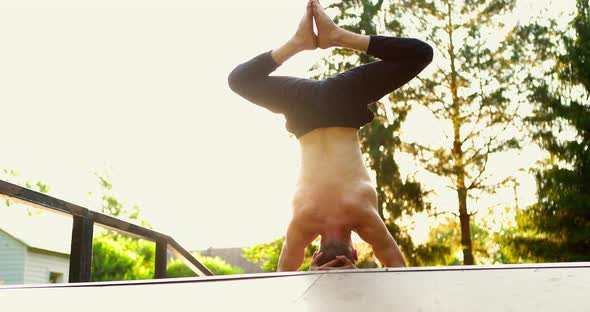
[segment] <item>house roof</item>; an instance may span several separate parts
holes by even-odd
[[[27,247],[35,249],[69,255],[70,251],[72,222],[71,218],[43,211],[39,214],[34,212],[29,216],[25,207],[11,207],[0,207],[0,230],[4,232]]]

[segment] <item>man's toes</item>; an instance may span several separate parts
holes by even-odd
[[[317,14],[321,14],[323,11],[323,9],[321,5],[315,0],[313,2],[313,6],[314,12],[319,13]]]

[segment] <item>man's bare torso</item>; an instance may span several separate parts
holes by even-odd
[[[301,170],[293,200],[293,222],[304,228],[306,232],[337,239],[345,239],[366,220],[368,214],[376,214],[377,202],[377,195],[368,171],[363,162],[357,130],[353,128],[340,128],[335,127],[317,129],[299,138],[301,149]]]
[[[336,240],[351,243],[351,232],[356,232],[362,240],[370,244],[375,255],[384,266],[404,266],[405,264],[401,251],[377,212],[377,195],[368,171],[363,162],[357,130],[353,128],[334,128],[318,128],[299,138],[302,154],[301,172],[293,200],[293,217],[288,227],[278,266],[279,271],[293,271],[298,269],[304,259],[305,248],[319,235],[327,241]]]

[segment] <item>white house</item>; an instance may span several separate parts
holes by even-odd
[[[69,255],[67,250],[51,250],[46,247],[38,245],[30,241],[28,242],[18,237],[4,229],[0,228],[0,284],[33,284],[60,283],[68,281],[69,267]]]

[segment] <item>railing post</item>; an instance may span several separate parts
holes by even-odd
[[[81,217],[73,215],[73,223],[71,243],[70,262],[69,281],[70,283],[83,282],[89,282],[91,278],[92,245],[93,243],[93,233],[94,221],[91,216]]]
[[[167,242],[162,240],[157,240],[156,243],[156,247],[155,270],[155,277],[156,279],[161,278],[166,278],[167,276],[166,272],[167,262]]]

